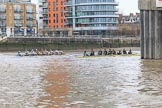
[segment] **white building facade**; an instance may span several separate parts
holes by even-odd
[[[65,0],[65,21],[66,23],[64,24],[68,27],[72,27],[73,29],[73,31],[75,31],[80,34],[85,35],[105,35],[107,31],[112,30],[117,30],[118,18],[120,16],[115,13],[119,11],[118,10],[116,7],[118,6],[118,2],[117,2],[114,0]]]

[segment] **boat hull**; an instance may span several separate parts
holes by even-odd
[[[77,56],[77,58],[102,58],[111,57],[124,56],[129,56],[127,57],[132,56],[140,56],[140,54],[122,54],[120,55],[103,55],[89,56]]]

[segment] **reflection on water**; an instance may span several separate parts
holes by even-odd
[[[141,60],[139,56],[123,57],[91,58],[76,58],[77,53],[72,53],[61,56],[33,57],[16,57],[12,54],[0,54],[0,108],[128,108],[132,107],[137,108],[158,108],[162,106],[162,61],[146,60]]]
[[[40,101],[37,106],[41,107],[45,105],[47,105],[44,107],[51,108],[59,108],[64,107],[61,105],[67,101],[65,97],[65,96],[69,94],[68,93],[70,89],[69,83],[67,82],[68,80],[68,76],[67,78],[68,74],[67,69],[66,63],[67,64],[65,60],[61,61],[57,60],[53,60],[55,61],[47,65],[48,69],[48,74],[43,78],[48,81],[48,85],[46,85],[45,90],[45,91],[50,94],[49,95],[44,97],[42,97],[38,100]]]

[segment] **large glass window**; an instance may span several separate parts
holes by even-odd
[[[16,12],[20,12],[21,10],[22,12],[21,7],[20,5],[14,5],[14,11]]]
[[[29,19],[33,19],[33,15],[31,14],[27,14],[26,18],[29,20]]]
[[[20,27],[22,26],[22,23],[20,21],[16,20],[15,21],[14,20],[15,26]]]
[[[6,5],[0,5],[0,9],[1,13],[2,11],[6,11]]]
[[[76,4],[83,3],[95,3],[108,2],[115,2],[115,0],[75,0]]]
[[[33,22],[31,21],[27,21],[27,26],[33,26]]]
[[[91,5],[89,6],[78,6],[76,7],[76,11],[82,11],[86,10],[89,11],[93,11],[106,10],[107,11],[112,10],[112,11],[116,9],[115,6],[111,5]]]
[[[14,14],[14,19],[19,19],[20,20],[22,18],[20,14]]]
[[[33,7],[31,6],[27,6],[26,8],[26,12],[31,13],[33,12]]]
[[[0,22],[0,26],[6,26],[6,21],[2,20]]]

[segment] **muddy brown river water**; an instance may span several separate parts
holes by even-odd
[[[81,55],[81,53],[69,53],[65,55],[61,56],[48,56],[26,57],[19,57],[15,56],[15,53],[0,53],[0,108],[162,108],[162,60],[141,60],[139,56],[124,56],[100,58],[78,58],[77,55]]]

